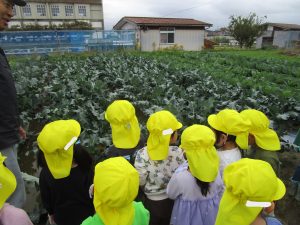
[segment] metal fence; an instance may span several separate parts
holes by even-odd
[[[29,31],[7,32],[0,32],[0,46],[5,50],[6,54],[20,55],[29,54],[46,54],[54,52],[73,52],[96,51],[112,51],[118,49],[135,49],[135,31],[130,30],[114,31],[106,31],[84,30],[80,31],[76,30],[61,30],[59,31]]]

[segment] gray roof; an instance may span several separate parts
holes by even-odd
[[[268,25],[279,28],[285,30],[300,30],[300,25],[296,24],[292,24],[278,23],[267,23]]]

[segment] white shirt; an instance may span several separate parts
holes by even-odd
[[[220,160],[220,164],[219,169],[221,175],[223,178],[223,172],[226,166],[227,166],[232,163],[241,159],[241,153],[238,147],[233,149],[227,150],[218,150],[217,152],[219,156]]]

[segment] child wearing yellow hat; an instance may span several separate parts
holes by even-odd
[[[39,181],[42,201],[44,206],[48,212],[50,224],[65,225],[77,225],[81,224],[83,220],[89,216],[94,214],[93,202],[89,195],[89,188],[93,181],[93,161],[91,157],[84,147],[79,144],[75,144],[80,134],[81,128],[79,123],[74,120],[59,120],[46,124],[40,133],[37,139],[38,145],[41,151],[40,153],[42,164],[42,168]]]
[[[246,140],[245,140],[248,136],[248,132],[251,124],[248,120],[242,117],[236,110],[230,109],[224,109],[219,112],[208,117],[208,122],[211,128],[215,131],[216,137],[216,141],[215,145],[218,149],[217,148],[217,152],[220,158],[220,172],[222,177],[224,168],[231,163],[241,159],[241,154],[240,149],[248,149],[248,144]]]
[[[187,162],[181,165],[172,176],[167,188],[167,193],[170,198],[175,200],[171,220],[171,225],[214,225],[219,207],[219,203],[223,193],[223,182],[219,172],[219,158],[214,146],[215,140],[215,133],[209,128],[202,125],[192,125],[184,130],[181,137],[181,147],[184,151],[187,158]]]
[[[271,206],[273,201],[281,199],[284,195],[286,190],[284,184],[276,175],[270,164],[264,161],[252,159],[244,158],[227,166],[224,171],[224,182],[226,188],[221,200],[215,225],[251,225],[256,219],[263,209],[265,207]],[[262,224],[265,225],[279,225],[271,218],[265,218]]]
[[[4,164],[6,157],[2,156],[1,152],[0,154],[0,224],[3,225],[33,225],[25,211],[21,209],[15,207],[5,202],[14,191],[16,188],[16,179],[14,175]]]
[[[112,139],[113,145],[108,148],[106,155],[107,158],[121,156],[128,160],[132,165],[134,162],[137,150],[141,149],[145,145],[144,140],[141,136],[140,128],[139,125],[138,120],[135,114],[135,109],[133,105],[129,101],[125,100],[117,100],[110,104],[105,113],[105,118],[110,124],[112,131]]]
[[[149,225],[149,212],[146,210],[141,202],[134,202],[135,197],[137,196],[139,183],[139,177],[138,173],[132,165],[127,160],[122,157],[113,157],[97,164],[95,168],[94,185],[94,206],[97,213],[92,217],[90,217],[83,221],[82,225]]]
[[[150,211],[150,224],[169,225],[173,206],[173,202],[166,193],[167,185],[171,177],[180,164],[181,164],[185,161],[184,159],[182,150],[176,146],[169,146],[177,141],[177,130],[183,126],[170,111],[162,110],[151,115],[147,122],[147,128],[149,132],[149,136],[147,142],[147,146],[137,152],[136,160],[134,165],[139,173],[140,179],[140,184],[146,196],[144,203],[146,208]]]
[[[263,209],[258,215],[255,220],[250,224],[253,225],[283,225],[278,219],[273,216],[269,216],[268,217],[269,213],[273,213],[275,208],[275,203],[273,202],[271,202],[272,205]]]
[[[269,128],[270,122],[266,115],[262,112],[258,110],[252,109],[246,109],[239,113],[245,118],[249,120],[251,123],[248,140],[251,147],[251,152],[250,156],[251,158],[263,160],[269,163],[272,167],[277,175],[279,174],[280,166],[280,161],[277,152],[281,148],[279,139],[277,133],[273,130]]]

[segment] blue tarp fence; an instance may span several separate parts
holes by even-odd
[[[84,30],[80,31],[76,30],[75,31],[69,30],[60,30],[58,31],[28,31],[0,32],[0,46],[4,49],[7,54],[19,55],[26,54],[47,54],[53,52],[70,52],[97,51],[110,51],[118,49],[135,49],[135,31],[130,30],[114,31],[106,31]]]

